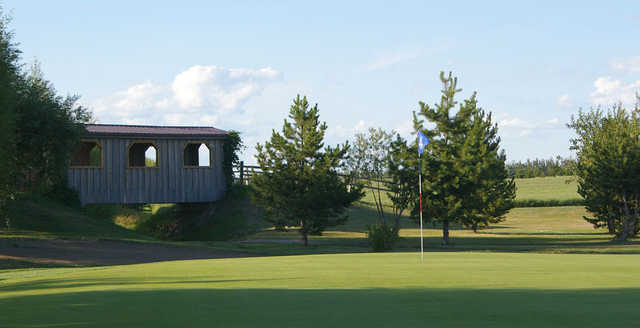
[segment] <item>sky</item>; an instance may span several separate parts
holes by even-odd
[[[280,131],[293,99],[300,93],[319,108],[321,120],[328,124],[326,144],[333,145],[353,139],[353,135],[374,126],[396,131],[406,138],[413,138],[412,112],[418,110],[420,100],[431,105],[440,100],[440,71],[451,72],[458,77],[459,102],[477,92],[479,103],[496,121],[508,161],[571,155],[568,144],[572,134],[565,124],[581,109],[607,108],[618,102],[632,107],[635,93],[640,91],[640,1],[349,1],[90,1],[70,0],[52,1],[4,0],[0,5],[12,18],[11,27],[26,65],[38,60],[46,78],[51,81],[61,95],[80,94],[82,104],[93,110],[97,123],[212,126],[240,131],[247,148],[240,158],[253,165],[256,143],[266,142],[274,129]]]

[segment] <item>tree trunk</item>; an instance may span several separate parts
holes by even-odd
[[[477,223],[473,223],[472,225],[472,229],[474,233],[477,233],[478,225]]]
[[[615,226],[614,219],[611,217],[610,216],[607,220],[607,225],[609,235],[610,234],[614,234],[614,236],[616,232],[615,230]]]
[[[393,230],[394,233],[397,237],[399,235],[400,217],[398,214],[395,218],[395,220]]]
[[[303,243],[304,247],[307,247],[308,245],[308,235],[305,233],[302,234],[303,238]]]
[[[447,220],[443,220],[442,224],[443,240],[443,246],[449,246],[449,221]]]
[[[634,213],[631,213],[629,206],[629,202],[628,202],[625,194],[623,194],[623,201],[624,217],[622,230],[618,236],[618,240],[625,241],[632,237],[634,233],[636,228],[637,218],[637,210],[634,210]]]

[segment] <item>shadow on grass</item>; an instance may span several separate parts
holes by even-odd
[[[0,317],[3,325],[10,327],[63,327],[71,326],[94,327],[274,327],[530,327],[629,327],[637,325],[637,308],[640,303],[640,288],[616,289],[568,290],[510,289],[407,289],[307,290],[285,289],[212,289],[148,290],[136,291],[124,290],[64,293],[46,295],[20,296],[0,299]]]
[[[0,286],[0,292],[12,292],[24,290],[42,290],[60,288],[94,288],[98,287],[103,288],[111,286],[117,286],[121,287],[126,286],[163,285],[175,285],[173,286],[196,284],[205,284],[210,285],[227,283],[260,282],[266,282],[298,280],[303,278],[291,277],[285,278],[266,278],[246,279],[192,280],[185,279],[177,280],[160,279],[143,281],[120,278],[81,279],[40,279],[36,281],[21,283],[17,283],[6,286]]]

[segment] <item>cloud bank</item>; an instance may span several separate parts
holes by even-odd
[[[636,98],[635,97],[636,93],[640,92],[640,80],[630,83],[625,83],[620,80],[615,80],[610,77],[599,77],[594,83],[595,90],[591,93],[591,104],[608,106],[614,104],[621,103],[628,105],[635,103]]]
[[[175,76],[172,83],[168,85],[157,84],[148,81],[135,85],[106,97],[95,100],[89,104],[99,123],[195,125],[214,125],[219,121],[221,116],[242,114],[244,104],[250,99],[261,94],[265,87],[282,79],[281,73],[269,67],[255,70],[243,68],[225,68],[214,66],[192,66]]]

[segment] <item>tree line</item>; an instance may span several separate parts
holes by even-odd
[[[345,210],[355,201],[363,197],[362,187],[370,187],[378,221],[368,227],[367,233],[374,249],[389,249],[398,236],[400,218],[406,212],[417,223],[419,219],[418,173],[423,171],[422,190],[424,221],[441,224],[442,230],[442,245],[450,245],[449,228],[453,223],[476,230],[502,221],[514,204],[516,187],[513,178],[561,175],[576,175],[579,191],[591,216],[583,218],[597,227],[605,227],[621,241],[637,236],[640,226],[640,108],[626,109],[619,105],[607,112],[597,109],[573,116],[568,127],[574,129],[578,137],[571,139],[571,149],[578,155],[574,160],[560,157],[507,164],[505,152],[500,147],[497,124],[493,123],[491,113],[478,106],[476,93],[459,103],[454,97],[458,93],[457,78],[441,73],[440,78],[443,86],[441,100],[433,106],[420,101],[418,110],[413,113],[414,131],[423,133],[431,140],[420,159],[416,140],[406,140],[396,133],[377,128],[356,134],[352,144],[346,143],[332,147],[323,145],[326,123],[320,123],[318,105],[310,106],[306,97],[296,97],[280,132],[273,131],[270,141],[257,145],[257,159],[262,173],[253,177],[253,198],[266,209],[267,219],[280,231],[297,226],[306,246],[309,235],[320,234],[328,227],[346,223]],[[390,221],[381,197],[385,190],[393,205]]]
[[[367,134],[357,135],[353,145],[347,143],[333,147],[324,145],[324,135],[328,125],[320,122],[318,106],[311,106],[305,97],[296,97],[280,132],[273,131],[270,140],[257,146],[257,161],[263,173],[253,178],[253,196],[255,201],[265,209],[266,219],[278,229],[285,230],[293,225],[297,227],[306,246],[308,242],[308,235],[320,234],[328,227],[346,222],[345,210],[355,201],[363,197],[362,187],[364,183],[386,184],[391,190],[389,196],[393,204],[394,223],[387,222],[379,187],[373,192],[378,222],[369,228],[370,240],[382,239],[382,248],[388,248],[398,236],[399,220],[403,212],[408,211],[412,219],[419,220],[419,211],[416,199],[418,192],[418,170],[426,174],[422,183],[425,218],[427,222],[442,223],[443,245],[450,245],[449,230],[450,224],[458,224],[477,229],[503,220],[515,197],[515,185],[505,166],[506,156],[500,145],[497,125],[492,122],[491,114],[479,107],[475,93],[459,105],[456,112],[452,113],[458,103],[454,96],[462,90],[457,87],[457,78],[441,73],[440,77],[443,87],[441,101],[433,106],[420,102],[418,111],[413,113],[415,131],[421,131],[432,140],[418,163],[416,143],[378,129],[370,129]],[[435,128],[426,128],[425,121],[435,124]]]
[[[507,163],[507,168],[509,172],[509,175],[515,178],[529,178],[555,176],[568,176],[573,174],[573,169],[575,166],[576,161],[572,158],[564,158],[560,156],[556,156],[555,158],[541,159],[536,159],[523,161],[511,162]]]
[[[69,158],[84,131],[83,123],[91,121],[91,114],[88,109],[77,104],[79,97],[75,95],[59,96],[51,82],[46,80],[37,62],[29,66],[20,62],[21,51],[13,39],[13,34],[9,28],[10,19],[0,9],[0,219],[5,205],[16,197],[18,191],[27,192],[48,193],[52,195],[64,197],[66,172]]]

